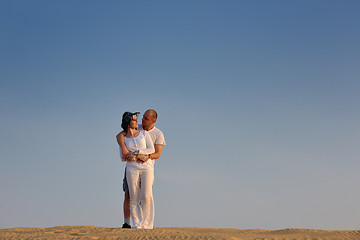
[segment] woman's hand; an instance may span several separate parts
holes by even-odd
[[[133,153],[128,153],[130,154],[126,155],[125,160],[128,161],[134,161],[135,158],[136,160],[136,155]]]
[[[143,154],[139,154],[138,156],[137,154],[137,162],[142,164],[148,161],[149,157],[148,159],[148,155]]]

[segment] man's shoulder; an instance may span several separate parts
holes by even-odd
[[[121,135],[124,136],[126,135],[126,132],[123,131],[119,132],[116,136],[116,138],[120,137]]]
[[[166,145],[164,136],[161,130],[155,127],[151,130],[153,132],[151,133],[154,137],[154,144]]]
[[[150,130],[153,132],[157,134],[162,134],[163,135],[162,131],[158,128],[157,128],[155,125],[153,129]]]

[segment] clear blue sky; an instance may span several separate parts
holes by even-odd
[[[211,1],[89,1],[5,0],[0,2],[0,190],[0,228],[19,227],[48,227],[62,225],[87,225],[118,227],[122,225],[122,183],[124,164],[120,160],[115,136],[120,130],[121,117],[124,111],[144,111],[149,108],[157,109],[159,116],[157,126],[164,132],[167,144],[160,159],[156,161],[156,172],[154,190],[156,212],[155,225],[159,227],[214,227],[278,229],[285,228],[358,229],[360,220],[360,173],[359,149],[360,95],[360,1],[287,1]]]

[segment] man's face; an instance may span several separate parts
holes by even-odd
[[[145,127],[151,126],[154,122],[151,117],[151,115],[147,112],[146,111],[143,115],[142,121],[142,125]]]

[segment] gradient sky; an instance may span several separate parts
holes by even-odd
[[[210,227],[278,229],[286,228],[359,229],[360,135],[359,127],[360,117],[360,1],[323,0],[225,1],[203,0],[189,1],[108,1],[2,0],[0,4],[0,190],[0,228],[21,227],[49,227],[63,225],[87,225],[118,227],[122,225],[122,181],[125,164],[121,162],[115,136],[120,130],[121,117],[124,111],[144,111],[149,108],[157,109],[159,116],[157,125],[164,133],[167,144],[160,159],[156,161],[154,192],[156,213],[155,227]]]

